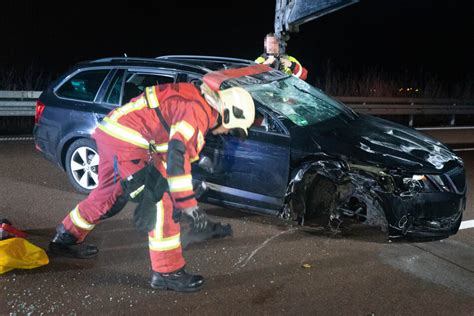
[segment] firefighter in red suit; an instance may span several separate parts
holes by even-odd
[[[189,274],[184,269],[185,264],[180,241],[180,223],[173,218],[173,212],[180,212],[189,216],[199,225],[206,221],[205,212],[199,209],[193,191],[191,171],[191,162],[198,160],[198,155],[204,145],[204,138],[209,129],[214,134],[221,134],[235,128],[241,129],[246,133],[253,121],[255,112],[252,98],[248,92],[238,86],[220,91],[213,91],[204,83],[200,90],[190,83],[178,83],[148,87],[143,94],[131,100],[131,102],[111,111],[98,126],[92,136],[96,141],[100,158],[98,187],[94,190],[68,214],[57,228],[57,232],[50,243],[49,252],[79,258],[90,258],[96,256],[98,252],[97,247],[83,243],[84,239],[99,222],[115,214],[122,209],[128,199],[124,197],[121,181],[141,170],[151,161],[159,172],[167,181],[168,189],[156,205],[156,224],[148,233],[151,264],[153,272],[151,284],[153,288],[190,292],[198,290],[204,282],[202,276]],[[229,106],[242,110],[240,117],[235,117]],[[226,120],[220,119],[226,111]]]

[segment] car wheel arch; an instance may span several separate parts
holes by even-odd
[[[347,193],[340,192],[339,188],[351,183],[347,173],[347,166],[343,161],[337,160],[320,160],[307,162],[302,164],[292,172],[292,176],[287,189],[283,216],[297,221],[302,225],[307,216],[316,215],[310,213],[315,211],[307,208],[315,206],[310,204],[316,202],[312,198],[312,193],[322,188],[328,188],[332,187],[332,192],[327,193],[328,198],[332,193],[336,198],[336,194],[342,194],[339,199],[346,198]]]
[[[58,148],[57,152],[58,152],[59,161],[63,170],[66,171],[66,158],[67,152],[71,145],[75,142],[81,139],[85,139],[92,140],[92,139],[89,135],[78,133],[71,133],[73,134],[67,135],[68,136],[62,138],[61,142],[58,144]]]
[[[342,222],[342,216],[347,215],[372,226],[380,226],[383,232],[387,230],[390,214],[386,209],[383,201],[378,193],[383,191],[382,187],[372,186],[372,190],[368,190],[365,184],[369,183],[369,178],[358,173],[342,160],[322,160],[311,162],[307,162],[293,172],[293,176],[287,191],[284,210],[286,217],[297,220],[302,226],[307,219],[311,219],[311,223],[337,230]],[[353,211],[361,206],[360,211]],[[377,180],[371,180],[372,185]]]

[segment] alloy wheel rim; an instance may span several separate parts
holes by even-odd
[[[75,181],[83,188],[89,190],[96,188],[98,184],[98,172],[99,156],[96,151],[89,147],[79,147],[72,154],[70,163],[71,171]]]

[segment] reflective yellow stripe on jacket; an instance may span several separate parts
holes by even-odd
[[[293,74],[293,72],[290,68],[286,67],[285,66],[283,70],[286,74],[293,75],[299,78],[302,74],[303,70],[303,68],[299,61],[295,58],[291,56],[287,55],[286,58],[290,61],[296,63],[299,67],[299,69],[297,73],[295,74]],[[263,56],[259,56],[256,60],[255,58],[255,63],[262,64],[266,60]]]
[[[157,97],[155,88],[153,87],[147,87],[146,89],[146,93],[147,99],[149,103],[149,107],[152,108],[158,108],[159,106],[159,101]]]
[[[114,110],[110,116],[111,117],[105,117],[103,121],[98,126],[99,129],[112,136],[125,142],[130,143],[145,149],[149,149],[150,143],[137,131],[131,128],[124,126],[117,121],[122,117],[134,111],[141,110],[149,105],[146,98],[142,97],[135,101],[127,104]],[[148,98],[151,107],[158,107],[159,103],[156,96],[154,87],[150,87],[145,90],[151,97]],[[168,143],[156,144],[152,143],[153,146],[156,152],[166,153],[168,149]]]
[[[147,103],[145,98],[141,97],[141,98],[134,102],[131,102],[124,105],[115,109],[111,115],[110,117],[113,121],[117,121],[123,116],[134,111],[144,109],[147,105]]]
[[[183,120],[178,122],[170,127],[170,140],[176,133],[180,133],[186,141],[189,141],[192,137],[194,135],[195,131],[192,125],[191,125],[187,122]]]
[[[98,127],[100,129],[110,135],[125,142],[130,143],[145,149],[149,149],[149,142],[138,132],[134,130],[122,125],[108,117],[106,117]]]

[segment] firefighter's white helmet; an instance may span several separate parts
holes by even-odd
[[[228,129],[240,129],[248,136],[248,130],[254,121],[255,117],[255,106],[252,98],[249,92],[240,87],[233,87],[222,90],[216,92],[212,91],[206,83],[201,84],[201,90],[206,100],[221,116],[223,126]]]

